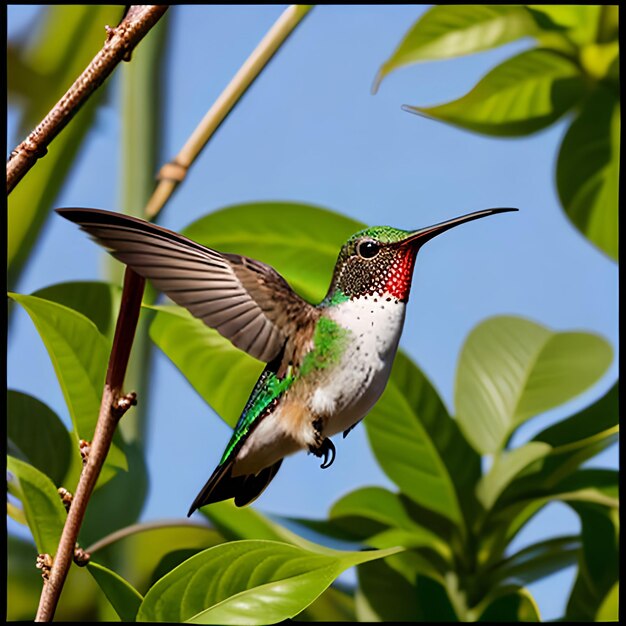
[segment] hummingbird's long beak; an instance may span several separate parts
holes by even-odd
[[[454,227],[463,223],[498,213],[516,211],[519,209],[513,208],[492,208],[475,212],[424,228],[418,230],[413,232],[405,239],[399,242],[402,246],[409,244],[420,246],[427,241],[440,234]]]

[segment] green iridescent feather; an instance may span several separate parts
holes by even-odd
[[[232,436],[224,452],[220,464],[225,463],[239,448],[257,421],[274,401],[278,399],[291,387],[296,378],[290,367],[284,378],[279,378],[267,367],[260,376],[244,409],[236,425]],[[338,362],[344,350],[348,331],[329,318],[322,316],[317,322],[313,339],[314,347],[304,358],[299,373],[299,377],[304,377],[315,371],[324,369]]]
[[[317,322],[313,338],[314,344],[314,348],[308,353],[304,357],[300,371],[301,376],[305,376],[316,370],[324,369],[338,362],[345,348],[345,342],[348,332],[347,330],[329,318],[322,316]]]
[[[320,304],[319,307],[329,307],[338,305],[351,299],[339,289],[333,292],[328,294]]]
[[[290,370],[283,379],[278,378],[275,373],[266,368],[260,376],[244,409],[236,425],[232,436],[223,454],[220,464],[226,462],[234,451],[238,449],[240,443],[247,437],[251,428],[268,407],[288,389],[295,379]]]
[[[404,239],[412,232],[387,226],[376,226],[361,230],[352,236],[348,242],[349,243],[365,237],[369,237],[382,243],[395,243]]]

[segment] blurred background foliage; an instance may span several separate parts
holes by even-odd
[[[568,620],[617,620],[619,515],[618,471],[580,467],[618,439],[618,384],[586,408],[541,431],[523,445],[511,446],[512,435],[526,421],[581,394],[604,374],[614,358],[607,340],[591,332],[560,332],[524,318],[501,315],[484,320],[467,337],[457,365],[453,414],[449,413],[431,382],[404,352],[398,354],[386,392],[364,423],[373,455],[396,489],[364,486],[335,501],[326,519],[268,518],[253,508],[237,509],[227,502],[204,508],[204,522],[138,523],[148,481],[143,445],[146,426],[145,404],[118,432],[78,539],[94,555],[88,568],[72,567],[56,616],[60,620],[197,620],[207,623],[240,623],[242,606],[254,614],[255,623],[272,623],[291,617],[308,621],[540,621],[539,610],[526,585],[576,563],[577,576],[563,617]],[[417,21],[379,72],[376,83],[406,64],[470,54],[530,35],[538,44],[494,68],[465,97],[434,107],[408,106],[409,110],[476,132],[511,138],[537,132],[570,111],[576,112],[557,156],[556,183],[563,210],[587,239],[616,261],[619,151],[618,7],[606,6],[434,6]],[[36,612],[42,581],[34,566],[35,554],[55,551],[65,515],[57,487],[74,488],[81,468],[77,440],[92,438],[119,299],[119,268],[111,263],[105,282],[62,282],[29,295],[10,293],[11,300],[26,310],[48,351],[66,401],[72,429],[36,394],[8,390],[8,515],[31,530],[32,540],[8,535],[8,620],[31,620]],[[290,202],[260,202],[230,206],[195,221],[183,233],[207,246],[251,256],[272,264],[300,294],[314,302],[321,300],[340,244],[363,224],[320,207]],[[154,293],[147,293],[127,386],[145,391],[152,344],[165,353],[207,403],[232,427],[262,366],[177,306],[154,305]],[[9,100],[20,108],[22,135],[36,124],[102,45],[104,24],[118,23],[122,7],[48,6],[27,39],[8,42]],[[121,206],[144,207],[160,157],[158,79],[167,50],[167,17],[149,35],[122,72],[120,171]],[[81,143],[93,127],[95,110],[106,96],[106,84],[66,129],[9,198],[8,237],[9,290],[13,290],[60,189],[72,169]],[[512,551],[513,539],[547,504],[564,502],[580,517],[581,533],[555,537]],[[336,582],[339,573],[348,567],[357,567],[357,585]],[[238,577],[227,573],[229,563],[239,558]],[[299,583],[285,594],[278,591],[297,575]],[[188,572],[205,572],[195,580]]]

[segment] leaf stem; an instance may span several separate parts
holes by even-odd
[[[184,179],[190,166],[215,132],[237,103],[296,27],[311,9],[313,5],[291,5],[281,15],[238,71],[193,132],[176,157],[162,167],[158,176],[159,182],[145,209],[145,218],[152,219],[158,214],[178,185]]]
[[[64,526],[48,580],[44,584],[35,621],[51,621],[73,558],[76,542],[89,500],[109,450],[117,424],[122,416],[134,402],[134,394],[123,395],[121,390],[139,315],[145,280],[128,268],[126,271],[120,309],[104,387],[98,420],[88,456],[84,464],[75,494]]]
[[[167,10],[168,5],[133,5],[116,28],[107,28],[107,38],[102,48],[68,90],[39,124],[12,152],[7,163],[7,196],[40,158],[46,154],[48,146],[87,101],[91,95],[105,80],[122,60],[128,60],[132,51],[145,35]]]

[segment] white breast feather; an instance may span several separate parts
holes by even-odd
[[[310,405],[313,413],[328,416],[328,422],[323,435],[329,436],[345,430],[363,418],[383,392],[389,375],[401,333],[405,314],[405,304],[393,300],[387,301],[386,297],[374,294],[345,302],[330,309],[327,314],[335,321],[350,332],[346,348],[337,367],[333,368],[327,381],[314,392]]]
[[[315,416],[323,416],[327,421],[322,435],[328,437],[346,430],[362,419],[373,406],[383,392],[389,376],[401,333],[405,314],[405,304],[376,295],[351,300],[331,308],[326,314],[349,332],[345,350],[336,366],[328,369],[326,378],[312,394],[308,407],[311,419],[302,422],[302,430],[297,432],[284,428],[291,423],[283,414],[284,405],[279,405],[275,411],[261,422],[247,440],[238,454],[233,475],[256,473],[286,455],[314,444],[316,436],[312,423]]]

